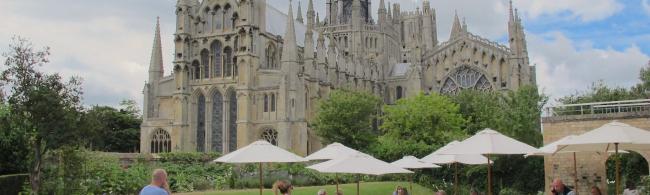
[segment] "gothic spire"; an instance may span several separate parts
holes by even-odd
[[[295,62],[298,60],[297,53],[297,48],[295,29],[294,24],[294,20],[292,8],[291,0],[289,4],[290,6],[288,11],[287,20],[287,25],[285,34],[283,38],[284,40],[283,44],[282,57],[281,61],[288,61]]]
[[[450,39],[460,36],[463,30],[461,29],[463,28],[460,22],[460,20],[457,11],[455,13],[454,20],[451,33],[450,35]]]
[[[164,72],[163,68],[163,64],[162,49],[161,45],[160,26],[159,17],[157,17],[157,19],[153,44],[149,70],[150,74],[150,82],[152,82],[151,78],[152,79],[157,79],[162,77]]]
[[[304,18],[303,20],[301,5],[301,1],[298,1],[298,5],[297,12],[296,21],[301,22],[299,23],[304,23]]]
[[[513,5],[512,0],[510,0],[509,3],[509,19],[511,22],[514,21]]]
[[[313,59],[314,57],[314,45],[313,41],[314,41],[313,35],[314,27],[314,12],[312,0],[309,0],[308,6],[307,17],[307,29],[305,32],[305,38],[304,43],[305,41],[304,47],[305,45],[304,51],[304,55],[305,59]]]

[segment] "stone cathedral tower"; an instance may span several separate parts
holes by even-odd
[[[504,91],[516,89],[523,85],[535,85],[535,69],[529,63],[524,31],[521,19],[511,5],[508,24],[509,46],[487,40],[469,32],[466,24],[455,15],[450,39],[444,42],[438,42],[436,12],[426,0],[419,9],[403,12],[398,4],[388,4],[380,0],[376,20],[372,18],[371,0],[324,0],[326,11],[324,18],[316,14],[313,0],[307,0],[306,15],[302,13],[303,8],[290,6],[286,14],[269,5],[265,0],[178,0],[176,7],[176,30],[174,37],[173,73],[164,76],[162,50],[159,24],[156,25],[148,81],[144,87],[144,119],[141,129],[141,153],[154,153],[176,151],[212,151],[228,153],[257,140],[263,139],[300,154],[308,154],[322,147],[321,141],[307,125],[314,116],[317,102],[327,96],[332,89],[349,88],[368,91],[382,97],[388,103],[423,92],[452,94],[464,89]]]

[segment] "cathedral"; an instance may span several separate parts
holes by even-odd
[[[321,140],[309,126],[309,121],[315,117],[318,101],[326,98],[331,90],[345,88],[374,93],[389,104],[399,99],[423,93],[453,94],[464,89],[500,91],[514,90],[523,85],[535,85],[535,67],[529,64],[526,42],[521,19],[510,3],[508,26],[508,46],[485,39],[468,31],[467,25],[455,15],[449,39],[443,43],[438,40],[436,13],[427,0],[416,10],[402,11],[399,4],[387,4],[381,0],[374,20],[370,0],[324,0],[326,15],[321,17],[314,10],[313,0],[308,0],[304,17],[301,4],[295,9],[290,5],[286,14],[262,0],[178,0],[176,7],[176,30],[174,37],[173,71],[169,76],[164,74],[159,23],[156,29],[147,82],[144,87],[143,122],[141,126],[140,148],[142,153],[157,153],[175,151],[217,152],[227,153],[261,139],[304,156],[322,148]]]

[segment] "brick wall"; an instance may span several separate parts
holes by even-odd
[[[569,135],[578,135],[599,127],[615,120],[640,128],[650,130],[650,113],[645,112],[629,113],[598,114],[590,115],[566,116],[544,117],[542,123],[544,144],[551,143]],[[595,153],[577,153],[576,158],[578,181],[578,189],[580,194],[589,194],[592,186],[599,186],[603,192],[607,192],[606,177],[606,170],[605,163],[609,154]],[[554,178],[561,178],[568,186],[575,186],[574,177],[573,153],[564,153],[544,157],[545,180],[545,184],[547,192],[551,183]],[[646,159],[650,159],[650,152],[641,153]]]

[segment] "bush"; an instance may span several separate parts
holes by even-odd
[[[27,174],[15,174],[11,175],[4,175],[0,176],[0,188],[3,192],[1,193],[6,194],[17,194],[22,191],[22,187],[24,183],[28,181],[29,175]]]

